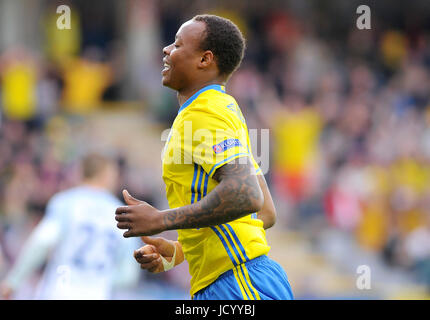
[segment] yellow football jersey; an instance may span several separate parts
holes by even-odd
[[[219,85],[209,85],[197,92],[182,105],[173,124],[164,149],[162,170],[166,188],[166,193],[170,208],[175,208],[191,204],[200,200],[207,194],[219,183],[211,177],[219,167],[237,158],[239,162],[248,156],[253,163],[257,174],[261,172],[252,155],[247,127],[243,116],[234,98],[226,93],[224,87]],[[203,228],[178,230],[178,240],[182,246],[185,257],[189,264],[189,270],[192,277],[191,282],[191,296],[212,283],[225,271],[232,269],[244,297],[254,289],[249,278],[244,262],[267,253],[270,249],[267,243],[262,221],[254,213],[222,225]]]

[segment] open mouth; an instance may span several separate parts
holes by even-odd
[[[162,71],[162,75],[163,74],[170,70],[170,65],[166,62],[164,61],[163,67],[164,67]]]

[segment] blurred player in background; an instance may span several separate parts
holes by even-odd
[[[132,197],[124,190],[124,198],[128,206],[117,208],[116,217],[119,229],[128,229],[124,236],[142,236],[147,245],[135,252],[135,257],[142,267],[152,272],[166,271],[187,259],[191,276],[191,297],[197,300],[221,299],[238,300],[277,299],[294,299],[286,274],[279,264],[267,257],[269,250],[264,230],[275,224],[276,213],[270,193],[260,169],[252,155],[246,122],[234,97],[226,94],[224,86],[231,75],[238,67],[244,55],[245,41],[239,29],[229,20],[213,15],[200,15],[184,23],[177,32],[175,42],[163,49],[164,56],[163,85],[177,91],[180,107],[165,148],[163,159],[163,177],[170,209],[162,211]],[[163,231],[178,229],[178,241],[146,237]],[[171,159],[172,153],[191,158],[193,162],[176,162]],[[205,132],[205,136],[198,135]]]
[[[132,256],[133,250],[140,246],[139,242],[129,239],[124,239],[112,220],[112,213],[121,202],[112,194],[118,179],[118,168],[115,161],[103,155],[94,153],[86,156],[82,162],[83,185],[56,194],[48,203],[46,214],[29,237],[13,267],[4,280],[1,287],[1,293],[4,299],[13,298],[13,295],[32,273],[38,270],[44,262],[48,261],[37,289],[36,299],[110,299],[114,288],[127,288],[137,283],[139,274],[139,269]]]

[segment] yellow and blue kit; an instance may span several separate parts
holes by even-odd
[[[212,178],[217,168],[233,160],[248,157],[253,163],[257,174],[262,173],[252,155],[246,122],[237,103],[233,97],[225,93],[224,87],[220,85],[210,85],[201,89],[187,100],[180,108],[177,116],[174,121],[163,152],[163,178],[166,185],[166,193],[170,208],[177,208],[199,201],[215,188],[218,182]],[[262,221],[258,219],[256,212],[236,220],[216,226],[202,228],[178,230],[178,240],[181,244],[185,257],[188,262],[191,276],[191,296],[196,299],[293,299],[291,289],[284,271],[278,264],[266,256],[270,249],[267,243]]]

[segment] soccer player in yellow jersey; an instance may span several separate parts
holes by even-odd
[[[166,271],[187,259],[191,276],[191,297],[196,300],[237,299],[251,300],[258,299],[294,299],[286,274],[281,266],[266,256],[269,250],[264,231],[275,223],[276,214],[272,199],[264,178],[252,155],[245,120],[234,98],[225,92],[225,85],[229,77],[240,65],[244,53],[245,41],[239,29],[229,20],[213,15],[199,15],[184,23],[177,32],[174,43],[164,48],[163,84],[177,91],[180,107],[164,149],[162,168],[170,210],[158,210],[145,202],[135,199],[124,189],[123,196],[128,205],[117,208],[115,217],[119,229],[126,229],[125,237],[141,236],[146,245],[135,251],[134,256],[143,269],[153,272]],[[166,230],[178,230],[178,241],[172,241],[157,237],[148,237]]]

